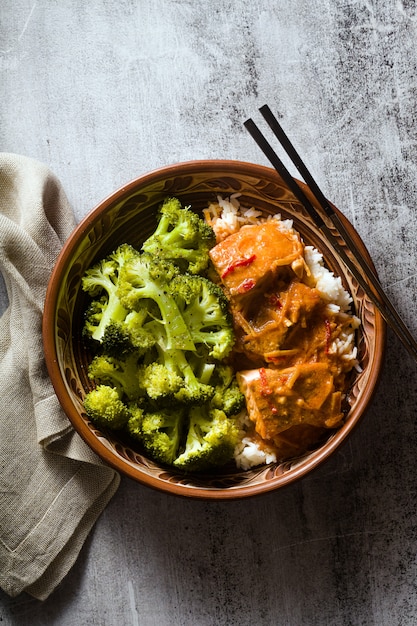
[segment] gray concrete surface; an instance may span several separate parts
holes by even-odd
[[[368,246],[384,285],[413,332],[417,334],[416,302],[417,222],[417,57],[416,6],[405,0],[239,0],[90,0],[2,0],[0,8],[0,150],[24,154],[46,162],[62,181],[78,219],[121,184],[156,167],[178,161],[201,158],[227,158],[267,163],[241,123],[266,102],[282,115],[283,124],[329,198],[349,217]],[[208,504],[166,496],[123,479],[120,489],[99,520],[68,577],[43,604],[25,595],[12,599],[0,592],[0,623],[6,625],[131,626],[334,626],[411,626],[417,623],[416,366],[390,331],[388,336],[386,368],[372,407],[346,446],[309,478],[281,492],[246,501]],[[0,285],[2,307],[7,305],[4,286]]]

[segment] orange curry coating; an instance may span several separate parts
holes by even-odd
[[[276,220],[271,220],[260,224],[243,226],[238,232],[231,235],[214,247],[210,252],[210,256],[216,270],[224,286],[232,296],[244,295],[253,289],[261,287],[270,277],[274,276],[280,267],[291,266],[296,271],[304,269],[303,246],[299,236],[282,230]]]
[[[278,458],[283,459],[304,452],[326,432],[343,424],[342,396],[346,388],[346,375],[352,366],[330,348],[351,323],[351,316],[328,306],[312,283],[310,273],[304,258],[304,246],[298,234],[282,229],[278,221],[273,219],[256,225],[245,226],[216,245],[210,253],[213,264],[229,301],[237,338],[233,359],[239,385],[245,396],[249,417],[253,424],[254,437],[275,448]]]

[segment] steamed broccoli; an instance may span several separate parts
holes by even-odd
[[[140,433],[140,440],[145,450],[153,460],[170,465],[178,455],[178,450],[180,445],[185,411],[183,407],[169,409],[158,409],[152,412],[144,412]]]
[[[127,309],[141,311],[148,306],[149,301],[157,304],[159,314],[157,320],[163,326],[167,337],[168,347],[186,350],[194,350],[195,346],[192,340],[188,329],[181,315],[176,302],[170,291],[170,282],[177,275],[179,270],[172,264],[167,261],[154,258],[146,254],[142,254],[132,258],[122,266],[119,278],[118,296],[122,305]]]
[[[100,298],[92,300],[85,312],[84,317],[84,324],[82,334],[84,340],[88,341],[93,338],[96,341],[101,341],[101,338],[104,331],[101,326],[101,323],[103,319],[103,315],[108,303],[108,297],[103,295]],[[103,325],[107,323],[104,321]]]
[[[87,413],[98,426],[118,430],[139,442],[147,455],[156,461],[188,471],[202,471],[223,464],[232,458],[238,432],[234,416],[242,409],[243,399],[231,368],[222,362],[232,349],[234,337],[227,299],[222,290],[203,275],[209,264],[209,251],[214,242],[214,233],[201,218],[188,209],[182,209],[178,200],[170,199],[162,206],[158,226],[154,234],[145,242],[141,252],[125,243],[85,273],[82,286],[92,299],[86,312],[83,333],[84,338],[93,339],[92,347],[98,348],[87,373],[98,387],[86,395],[84,404]]]
[[[217,360],[223,360],[230,352],[234,343],[234,336],[231,317],[226,296],[220,287],[206,278],[199,276],[179,275],[172,282],[173,292],[177,297],[181,314],[189,330],[192,339],[197,348],[201,343],[209,349],[208,355]]]
[[[106,327],[111,323],[124,321],[128,312],[121,302],[118,293],[119,274],[123,266],[129,258],[138,254],[134,248],[127,244],[122,244],[111,254],[97,263],[86,271],[82,279],[82,288],[94,299],[87,310],[84,329],[84,337],[90,337],[98,342],[102,340]]]
[[[201,274],[207,269],[209,262],[209,251],[216,243],[214,231],[206,222],[188,207],[182,208],[180,201],[175,198],[167,198],[160,208],[158,225],[154,233],[143,243],[142,250],[159,258],[166,258],[177,264],[183,272],[189,272],[193,274]]]
[[[140,365],[138,373],[139,383],[150,399],[162,401],[166,402],[174,400],[174,396],[183,385],[183,378],[174,368],[170,369],[164,364],[155,361],[148,364]]]
[[[87,394],[84,401],[84,408],[89,418],[99,427],[108,428],[114,430],[122,429],[127,423],[130,417],[130,413],[127,407],[121,400],[119,391],[115,388],[108,385],[103,384],[98,386]]]
[[[173,392],[173,397],[178,403],[191,404],[202,404],[212,397],[214,389],[209,383],[203,382],[208,378],[207,373],[210,368],[206,369],[201,367],[200,360],[194,353],[176,349],[168,349],[161,338],[156,344],[158,356],[156,363],[159,364],[158,370],[161,376],[161,381],[158,388],[154,385],[153,390],[155,393],[154,398],[160,397],[164,397],[167,386],[166,381],[170,382],[170,388]],[[177,381],[179,377],[181,383],[174,392],[173,381]],[[162,372],[165,374],[162,378]]]
[[[215,368],[211,383],[214,387],[215,391],[210,401],[210,407],[223,410],[227,416],[237,415],[245,406],[245,398],[240,389],[235,377],[233,368],[220,362]]]
[[[184,471],[195,472],[206,471],[225,464],[233,457],[233,453],[239,437],[239,429],[236,421],[232,418],[227,417],[223,411],[211,408],[207,403],[204,407],[192,407],[188,414],[189,425],[183,452],[172,462],[175,467]]]
[[[106,385],[110,385],[118,390],[120,397],[126,396],[127,399],[131,401],[136,400],[141,394],[138,375],[138,354],[134,352],[123,358],[117,358],[103,354],[95,356],[89,366],[88,373],[90,379]]]
[[[128,404],[129,412],[129,416],[128,421],[126,425],[126,430],[129,435],[134,439],[141,441],[141,430],[144,413],[144,408],[135,402],[131,402]]]
[[[108,323],[104,331],[101,341],[102,348],[106,354],[118,357],[125,355],[135,350],[144,353],[154,345],[155,340],[151,333],[146,328],[145,320],[149,319],[149,313],[145,308],[140,311],[129,311],[123,321],[112,321]]]

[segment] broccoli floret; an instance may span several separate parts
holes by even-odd
[[[194,343],[197,347],[201,344],[209,348],[209,356],[220,361],[229,355],[234,343],[234,335],[231,315],[229,311],[227,298],[221,288],[206,278],[199,276],[179,275],[172,282],[173,293],[178,297],[180,312],[188,328]]]
[[[138,377],[138,354],[134,352],[127,355],[124,359],[112,357],[104,354],[95,356],[89,366],[88,373],[90,379],[103,384],[111,385],[117,389],[121,397],[124,395],[130,401],[136,400],[141,394],[141,390]]]
[[[127,309],[140,311],[147,307],[147,301],[152,301],[158,305],[158,316],[157,320],[164,328],[168,347],[186,350],[194,350],[195,346],[175,300],[171,293],[170,282],[178,273],[178,268],[166,261],[153,258],[146,254],[142,254],[131,259],[125,263],[120,272],[118,294],[121,302]]]
[[[172,380],[178,375],[181,380],[181,387],[174,393],[173,398],[178,402],[186,404],[202,404],[211,398],[214,392],[214,387],[209,384],[209,378],[208,374],[210,368],[205,369],[201,367],[200,360],[195,353],[176,349],[168,349],[164,344],[163,340],[160,336],[156,346],[158,356],[156,362],[160,364],[164,369],[167,380]]]
[[[84,408],[89,418],[99,427],[116,430],[122,429],[127,423],[130,417],[130,413],[127,407],[122,401],[120,397],[119,391],[115,388],[105,384],[101,384],[86,394],[84,401]]]
[[[200,356],[194,351],[186,351],[178,349],[168,349],[166,336],[162,325],[155,321],[148,324],[148,328],[155,338],[155,349],[148,362],[143,363],[139,368],[138,378],[140,386],[149,399],[161,401],[165,404],[169,402],[189,404],[202,404],[212,397],[215,388],[210,384],[210,378],[215,365],[207,362],[207,355]]]
[[[101,341],[103,352],[110,356],[119,357],[123,357],[135,349],[131,341],[130,335],[125,330],[123,327],[123,322],[110,322],[106,327],[103,335]]]
[[[192,407],[189,412],[189,426],[184,451],[174,460],[173,465],[177,468],[189,472],[204,472],[223,465],[232,459],[234,450],[239,438],[239,429],[237,423],[233,418],[227,417],[223,410],[213,409],[207,405],[203,407]]]
[[[105,295],[99,299],[91,301],[85,312],[84,319],[84,325],[82,331],[82,336],[85,341],[89,341],[95,336],[101,336],[102,334],[100,324],[103,318],[103,313],[107,306],[108,299]]]
[[[173,401],[175,395],[183,385],[183,378],[173,369],[168,369],[168,367],[158,362],[154,362],[140,366],[138,373],[139,383],[151,400]]]
[[[159,357],[163,364],[169,371],[178,373],[182,378],[182,384],[180,388],[174,395],[175,400],[182,403],[201,405],[213,396],[214,389],[210,384],[202,382],[199,376],[198,372],[194,371],[192,364],[195,360],[191,354],[178,350],[166,350],[160,353]]]
[[[175,198],[167,198],[159,209],[159,220],[155,232],[144,243],[142,249],[146,252],[161,258],[169,259],[178,265],[182,271],[189,272],[193,274],[201,274],[207,269],[209,262],[209,251],[216,243],[214,231],[206,222],[188,207],[182,208],[180,201]]]
[[[82,279],[82,289],[92,297],[93,301],[87,309],[83,334],[85,338],[90,337],[96,341],[101,342],[106,328],[110,323],[123,322],[128,312],[117,294],[120,271],[127,260],[139,254],[133,247],[127,244],[122,244],[110,255],[97,263],[86,271]]]
[[[228,416],[236,415],[245,407],[245,398],[240,389],[234,374],[233,368],[224,364],[217,364],[210,382],[214,386],[215,392],[210,402],[211,408],[221,409]]]
[[[130,436],[134,439],[141,441],[141,430],[144,413],[144,409],[138,404],[134,402],[128,403],[129,413],[129,418],[127,424],[127,431]]]
[[[165,464],[171,465],[178,453],[183,428],[183,424],[185,412],[184,408],[166,409],[159,409],[153,412],[144,412],[140,428],[140,440],[144,449],[154,461]]]
[[[145,320],[149,318],[149,313],[145,308],[140,311],[129,311],[123,321],[117,321],[110,322],[106,327],[101,342],[104,352],[109,355],[119,357],[125,355],[137,349],[140,353],[144,353],[153,347],[155,340],[151,333],[146,328]]]

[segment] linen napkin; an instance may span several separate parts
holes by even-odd
[[[63,244],[75,225],[73,213],[60,183],[46,166],[32,159],[14,154],[0,153],[0,268],[8,293],[8,304],[0,319],[0,585],[8,595],[15,596],[24,591],[41,600],[45,599],[61,581],[74,563],[90,530],[119,485],[119,475],[100,461],[73,429],[60,406],[46,371],[41,332],[43,304],[48,280],[56,258]]]

